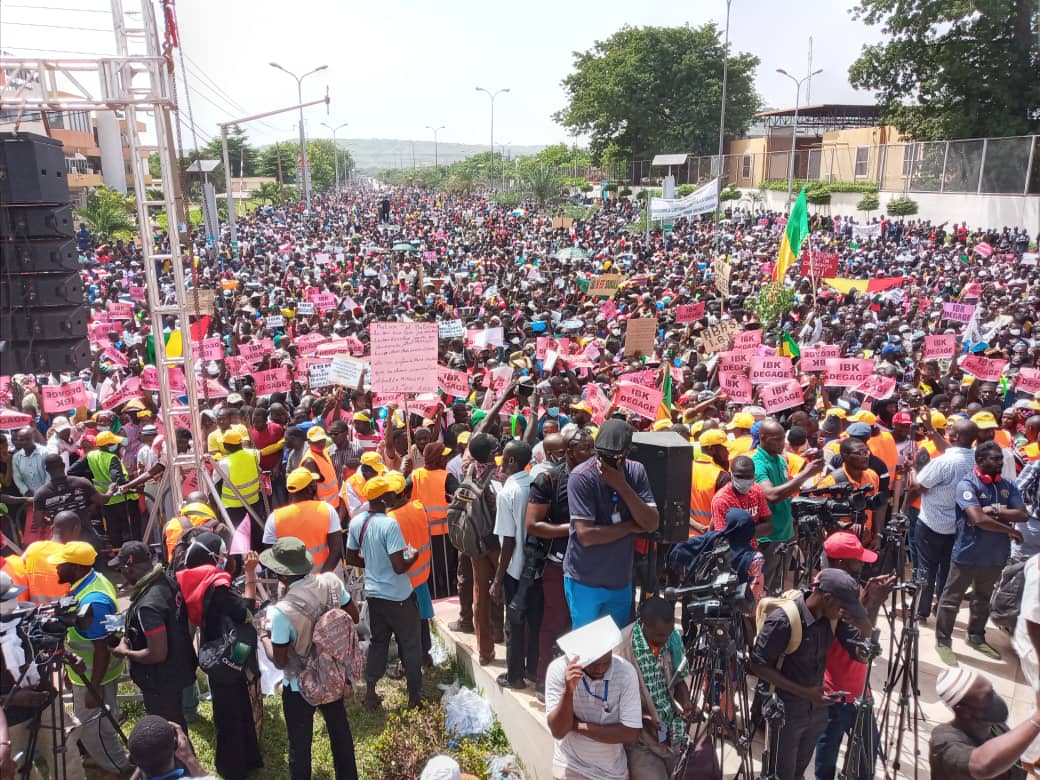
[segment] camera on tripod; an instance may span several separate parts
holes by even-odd
[[[5,616],[3,620],[17,620],[20,624],[18,628],[33,644],[54,647],[59,646],[64,640],[68,629],[77,623],[79,607],[76,597],[67,596],[54,601],[36,606],[21,608]]]
[[[689,582],[693,584],[665,589],[665,598],[672,600],[682,599],[684,627],[710,620],[730,620],[751,610],[753,605],[753,597],[746,582],[741,583],[732,565],[732,551],[726,539],[718,538],[711,547],[702,551],[694,565],[681,572],[672,572],[680,582]]]
[[[800,534],[817,534],[824,535],[839,529],[841,523],[857,522],[871,506],[870,494],[874,489],[870,484],[856,489],[851,483],[840,483],[831,486],[804,491],[798,496],[793,498],[791,504],[793,516],[798,525]]]

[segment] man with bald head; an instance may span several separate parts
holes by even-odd
[[[783,579],[788,556],[779,552],[781,545],[794,537],[791,497],[799,492],[804,483],[821,472],[824,464],[822,458],[818,458],[792,478],[784,455],[785,439],[785,430],[777,420],[767,419],[761,423],[759,430],[759,446],[752,458],[755,465],[755,479],[763,488],[772,519],[772,530],[769,535],[759,539],[759,546],[765,558],[764,582],[767,592],[771,594],[779,593],[784,587]]]
[[[956,531],[957,484],[970,474],[975,465],[973,445],[978,435],[977,426],[969,419],[959,419],[951,426],[950,445],[942,454],[931,460],[918,471],[913,491],[921,494],[921,509],[914,533],[916,560],[915,576],[923,582],[917,617],[919,621],[926,621],[931,613],[933,596],[943,591],[949,571]]]

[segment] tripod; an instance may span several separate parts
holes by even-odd
[[[876,733],[872,723],[873,699],[870,687],[870,674],[874,659],[880,655],[881,650],[879,642],[880,630],[875,628],[870,639],[858,643],[867,656],[867,665],[863,688],[860,696],[855,699],[856,713],[842,769],[838,775],[838,780],[854,780],[861,776],[870,776],[878,749],[876,742]],[[869,737],[864,741],[864,730],[870,726]]]
[[[900,607],[898,611],[894,608],[889,612],[889,621],[893,631],[889,642],[895,649],[890,655],[890,666],[884,687],[883,712],[879,727],[883,737],[883,762],[886,778],[897,776],[901,767],[901,754],[908,727],[912,728],[914,772],[914,779],[918,778],[919,738],[919,724],[924,718],[919,699],[920,693],[918,676],[920,631],[916,619],[921,590],[918,582],[906,582],[899,585],[893,593],[893,604],[898,596]],[[902,616],[903,624],[898,640],[894,640],[896,619],[899,612]],[[887,765],[887,756],[891,756],[891,775]]]
[[[762,715],[767,725],[766,730],[766,743],[761,766],[761,773],[758,780],[779,780],[776,770],[778,752],[782,748],[777,737],[785,724],[785,710],[783,702],[774,690],[765,701],[762,708]]]

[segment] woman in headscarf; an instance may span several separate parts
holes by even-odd
[[[215,533],[204,531],[191,539],[185,557],[185,568],[176,573],[191,624],[201,629],[201,643],[220,639],[231,625],[240,625],[251,622],[255,605],[256,571],[259,559],[255,552],[248,553],[245,560],[246,581],[243,596],[231,589],[231,574],[225,570],[228,559],[227,548],[223,540]],[[259,702],[259,667],[254,651],[244,673],[232,683],[217,683],[210,677],[209,685],[212,698],[214,724],[216,736],[215,762],[218,773],[229,780],[244,780],[251,770],[264,766],[258,743],[255,704]]]

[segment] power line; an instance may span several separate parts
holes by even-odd
[[[14,26],[30,27],[48,29],[57,29],[81,31],[112,33],[112,29],[100,28],[96,28],[67,25],[46,24],[27,22],[22,22],[3,20],[0,24]]]
[[[104,53],[98,52],[92,52],[44,48],[23,47],[19,46],[10,47],[4,46],[5,50],[16,51],[24,51],[50,53],[80,55],[87,56],[110,57],[115,55],[111,52]]]
[[[16,8],[38,10],[68,12],[82,13],[111,14],[111,10],[63,7],[27,5],[4,3],[4,8]]]
[[[190,56],[184,55],[190,64],[188,68],[198,80],[202,81],[213,93],[222,97],[229,105],[246,115],[254,113],[235,100],[225,91],[205,72],[204,68],[195,61]],[[279,132],[276,128],[267,121],[257,120],[255,123],[263,126],[274,132]]]

